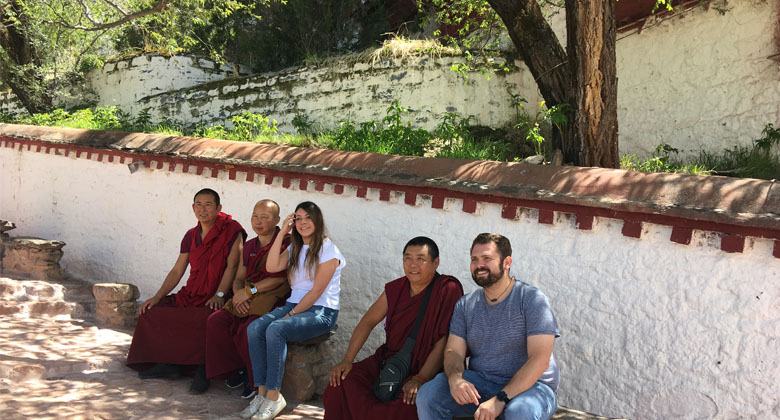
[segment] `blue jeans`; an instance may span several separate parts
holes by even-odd
[[[455,417],[473,417],[477,407],[473,404],[459,405],[451,396],[447,378],[444,373],[440,373],[433,379],[426,383],[419,389],[416,402],[419,420],[451,420]],[[508,420],[549,420],[557,409],[557,398],[553,390],[549,386],[537,381],[531,388],[511,399],[502,413],[498,418]],[[496,395],[506,384],[487,381],[474,371],[464,370],[463,378],[474,385],[481,397],[480,403],[484,402]]]
[[[247,336],[255,386],[265,386],[266,390],[279,390],[281,386],[287,352],[287,342],[301,341],[319,336],[331,330],[336,323],[339,311],[317,305],[313,306],[306,311],[284,319],[281,319],[297,305],[293,303],[288,303],[253,321],[247,328]]]

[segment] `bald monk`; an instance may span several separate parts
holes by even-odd
[[[211,379],[227,378],[226,384],[233,388],[243,385],[244,390],[241,396],[246,399],[254,397],[256,390],[252,385],[251,376],[251,362],[248,350],[246,328],[254,320],[285,301],[291,291],[286,274],[286,270],[273,273],[266,270],[266,258],[271,245],[279,232],[280,210],[278,204],[271,200],[261,200],[255,204],[251,218],[251,227],[258,237],[248,240],[244,245],[240,262],[233,286],[233,298],[227,302],[224,308],[214,313],[208,318],[206,336],[206,376]],[[290,242],[289,236],[283,239],[282,249],[286,248]]]
[[[158,378],[174,378],[179,376],[183,366],[198,367],[189,392],[198,393],[196,379],[205,377],[205,334],[207,317],[225,304],[225,294],[230,291],[240,259],[240,254],[246,233],[239,223],[226,214],[222,213],[219,195],[211,189],[202,189],[195,195],[192,207],[198,224],[186,233],[181,243],[179,256],[157,292],[140,306],[138,319],[126,364],[139,372],[139,377],[143,379]],[[168,294],[178,285],[189,264],[190,275],[185,285],[175,294]]]

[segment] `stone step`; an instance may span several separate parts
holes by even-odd
[[[68,319],[42,318],[38,319],[6,316],[0,316],[3,328],[0,332],[0,379],[16,382],[45,379],[55,379],[92,372],[99,372],[123,370],[125,356],[131,338],[129,334],[106,329],[100,329],[86,321]]]
[[[10,315],[34,317],[39,317],[43,316],[91,318],[94,314],[95,302],[90,287],[87,283],[72,280],[63,280],[55,282],[49,281],[16,279],[5,277],[0,277],[0,315]]]

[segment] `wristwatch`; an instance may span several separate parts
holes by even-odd
[[[496,398],[500,401],[505,402],[503,403],[507,404],[511,401],[510,400],[505,392],[506,391],[501,390],[496,396]]]
[[[252,295],[253,295],[257,293],[257,289],[255,285],[254,284],[250,284],[249,287],[249,289]]]
[[[219,290],[216,294],[216,296],[220,298],[224,298],[225,294],[224,292],[220,291]]]

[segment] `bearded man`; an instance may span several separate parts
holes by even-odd
[[[512,261],[510,240],[499,234],[481,233],[472,242],[470,269],[473,279],[480,288],[462,297],[455,306],[444,355],[444,371],[420,388],[417,398],[419,420],[448,419],[455,417],[472,417],[478,420],[492,420],[502,415],[504,419],[550,419],[557,409],[556,391],[559,381],[559,371],[553,355],[554,339],[559,336],[558,326],[546,296],[536,288],[510,277],[509,272]],[[469,354],[469,366],[465,368],[466,355]]]

